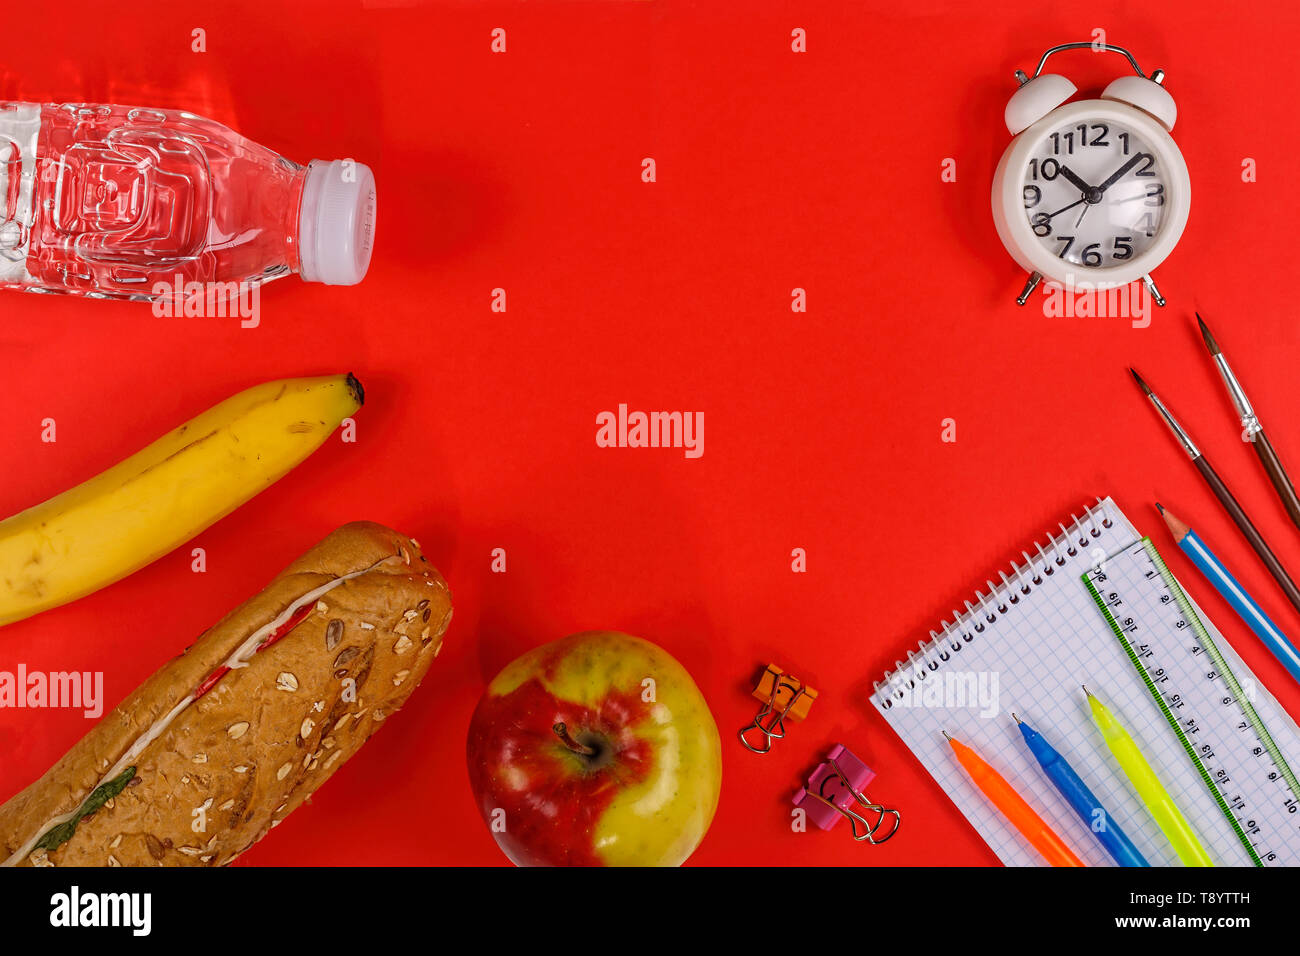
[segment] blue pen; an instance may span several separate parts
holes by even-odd
[[[1300,654],[1289,640],[1271,620],[1193,530],[1157,503],[1157,507],[1180,548],[1265,645],[1286,668],[1296,681],[1300,683]]]
[[[1063,757],[1040,735],[1012,713],[1027,746],[1049,779],[1118,865],[1128,867],[1146,867],[1150,865]]]

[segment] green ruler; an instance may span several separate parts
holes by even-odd
[[[1300,865],[1300,784],[1255,705],[1259,689],[1247,671],[1241,681],[1149,538],[1143,538],[1085,574],[1084,581],[1133,665],[1241,844],[1255,865]],[[1293,755],[1300,751],[1295,725],[1284,717],[1273,722]]]

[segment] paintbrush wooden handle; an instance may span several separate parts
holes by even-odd
[[[1300,613],[1300,590],[1282,565],[1232,494],[1203,455],[1193,461],[1209,486],[1296,609]]]
[[[1300,529],[1300,499],[1277,454],[1264,432],[1261,431],[1255,435],[1253,443],[1256,452],[1290,517],[1294,524]]]

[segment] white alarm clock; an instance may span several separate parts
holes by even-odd
[[[1080,43],[1062,44],[1045,51],[1032,78],[1017,70],[1020,86],[1005,108],[1006,125],[1014,137],[998,164],[992,187],[992,208],[997,231],[1009,254],[1031,275],[1017,301],[1021,306],[1044,278],[1070,289],[1108,290],[1141,278],[1159,306],[1166,304],[1150,274],[1170,254],[1182,234],[1190,209],[1190,181],[1185,161],[1170,134],[1178,112],[1172,97],[1163,86],[1163,70],[1145,76],[1129,51],[1108,44]],[[1065,103],[1078,90],[1065,76],[1041,73],[1047,60],[1053,53],[1082,47],[1125,55],[1136,74],[1110,82],[1100,98]]]

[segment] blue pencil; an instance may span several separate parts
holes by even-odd
[[[1271,620],[1194,531],[1157,503],[1157,507],[1180,548],[1265,645],[1284,666],[1296,681],[1300,683],[1300,654],[1286,636]]]
[[[1013,714],[1027,746],[1049,779],[1118,865],[1126,867],[1146,867],[1150,865],[1064,758],[1039,734]]]

